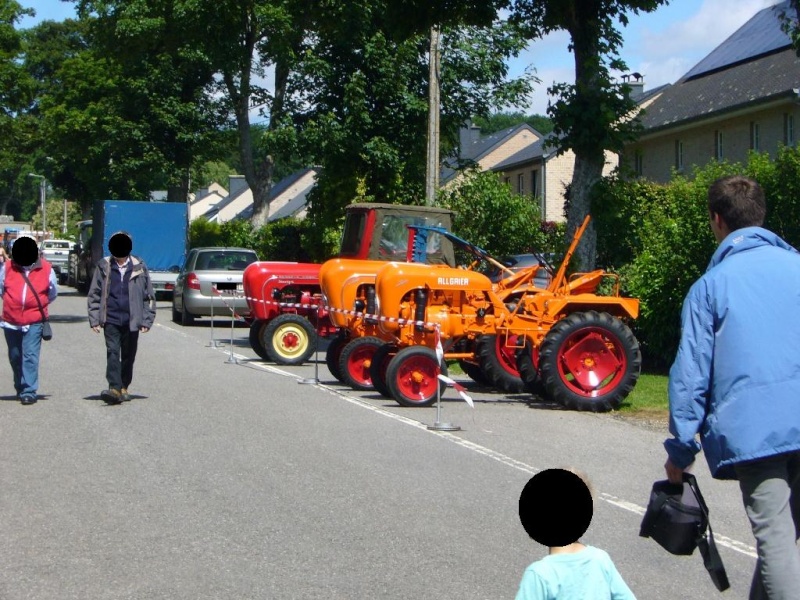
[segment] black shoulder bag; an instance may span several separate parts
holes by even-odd
[[[701,494],[694,475],[683,472],[683,484],[673,484],[666,480],[658,481],[653,484],[649,502],[641,524],[640,537],[650,537],[670,553],[677,555],[691,555],[695,548],[699,548],[705,567],[717,589],[722,592],[730,587],[724,565],[716,547],[709,519],[707,506]]]
[[[51,326],[48,319],[45,315],[42,304],[35,289],[34,288],[31,283],[26,272],[22,268],[21,272],[26,283],[33,294],[42,316],[42,340],[48,341],[52,339],[53,335]]]

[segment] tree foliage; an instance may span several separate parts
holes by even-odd
[[[523,112],[497,112],[485,117],[477,116],[473,119],[473,123],[480,128],[481,135],[488,135],[524,123],[526,123],[542,134],[546,136],[553,131],[553,124],[550,118],[544,115],[531,114],[526,116]]]
[[[529,36],[536,38],[558,30],[566,30],[570,35],[570,46],[575,62],[575,84],[557,83],[547,91],[557,99],[548,108],[548,115],[552,118],[559,152],[570,149],[576,154],[567,215],[569,232],[575,231],[589,212],[591,190],[601,178],[605,161],[605,150],[620,152],[627,141],[634,140],[639,130],[636,121],[626,118],[636,106],[630,98],[630,89],[626,84],[615,83],[611,76],[611,70],[624,71],[628,68],[618,55],[623,41],[617,24],[627,25],[628,13],[651,12],[666,0],[516,0],[514,8],[513,21],[526,28]],[[594,225],[590,225],[584,234],[576,254],[580,270],[588,270],[594,266],[596,241]]]
[[[452,230],[457,235],[497,256],[527,252],[532,250],[549,251],[548,244],[549,240],[541,221],[538,203],[534,197],[518,195],[494,173],[473,170],[468,172],[457,182],[440,192],[438,199],[439,204],[456,212]]]

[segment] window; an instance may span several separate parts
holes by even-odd
[[[794,119],[793,115],[788,113],[784,115],[784,144],[787,146],[794,146],[795,142],[794,135]]]
[[[751,122],[750,125],[750,149],[756,151],[760,151],[760,127],[759,123]]]
[[[531,193],[535,196],[539,194],[539,171],[535,170],[531,172]]]
[[[684,167],[683,158],[683,142],[680,140],[675,140],[675,169],[678,171],[682,171]]]
[[[641,177],[643,174],[643,154],[641,150],[636,150],[634,157],[634,171],[636,176]]]
[[[517,181],[517,190],[520,195],[524,194],[525,190],[524,183],[524,174],[518,174]]]
[[[723,160],[724,155],[723,152],[723,135],[722,131],[717,130],[714,134],[715,140],[715,146],[714,157],[719,161]]]

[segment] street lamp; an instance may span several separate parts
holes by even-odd
[[[42,215],[42,240],[46,239],[46,179],[43,175],[39,175],[34,173],[29,173],[28,176],[40,179],[40,199]]]

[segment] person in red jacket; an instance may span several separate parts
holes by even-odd
[[[16,393],[22,404],[31,405],[37,402],[39,360],[42,340],[42,322],[48,317],[48,305],[57,297],[57,283],[55,274],[51,266],[40,254],[34,238],[20,237],[15,240],[11,249],[11,259],[0,266],[0,295],[4,300],[0,325],[3,329],[8,349],[9,362],[12,368]]]

